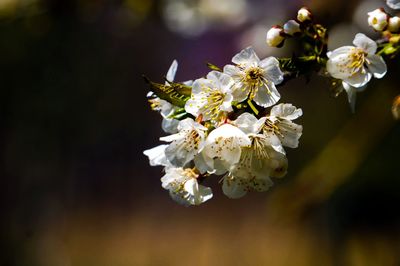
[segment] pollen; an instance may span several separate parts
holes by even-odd
[[[221,106],[223,103],[225,98],[225,94],[220,91],[216,90],[208,90],[206,95],[205,95],[203,99],[206,103],[205,107],[204,105],[205,110],[205,114],[213,119],[217,119],[221,112]]]
[[[267,89],[268,94],[271,94],[270,89],[269,91],[268,85],[269,81],[265,78],[264,73],[264,69],[263,69],[259,67],[251,67],[245,70],[244,71],[244,75],[242,76],[242,80],[241,80],[244,85],[242,89],[243,91],[247,91],[248,93],[248,99],[253,100],[257,93],[260,87],[265,86]]]
[[[361,70],[362,72],[365,62],[366,64],[366,58],[367,54],[363,49],[359,48],[355,48],[350,55],[350,60],[346,67],[351,70],[352,75],[356,74],[357,73]]]

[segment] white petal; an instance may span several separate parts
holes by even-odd
[[[162,128],[166,133],[175,134],[179,131],[178,130],[177,128],[179,123],[179,120],[173,119],[164,118],[162,121]]]
[[[355,74],[348,78],[344,79],[345,82],[354,87],[358,87],[357,88],[364,86],[371,80],[372,76],[372,74],[367,71],[359,71],[359,72]]]
[[[271,170],[270,175],[272,176],[270,177],[280,178],[284,177],[286,175],[288,167],[288,162],[286,156],[280,153],[273,153],[272,156],[269,161],[269,167]]]
[[[299,144],[299,140],[302,134],[303,127],[300,125],[294,123],[289,120],[284,120],[277,124],[277,125],[279,129],[280,133],[278,136],[283,146],[285,146],[291,148],[297,148]]]
[[[246,112],[242,114],[233,122],[233,123],[246,134],[255,134],[259,133],[266,120],[266,117],[259,119],[258,119],[252,114]]]
[[[168,160],[166,158],[165,154],[165,150],[168,145],[164,144],[165,145],[160,145],[151,149],[147,150],[146,150],[142,153],[145,155],[149,158],[150,164],[152,166],[168,166],[169,164]]]
[[[200,150],[193,148],[189,149],[186,143],[184,143],[185,139],[180,139],[182,140],[173,141],[165,150],[165,154],[169,162],[173,165],[177,167],[183,167],[192,160],[193,160],[195,156],[198,152]]]
[[[272,133],[265,135],[270,146],[276,151],[283,154],[286,154],[284,149],[280,140],[276,134]]]
[[[384,77],[387,72],[387,67],[385,62],[381,56],[375,55],[368,55],[367,60],[368,58],[368,68],[370,72],[374,75],[374,77],[379,79]]]
[[[237,199],[242,197],[246,195],[247,193],[244,186],[240,184],[239,180],[238,179],[227,176],[225,176],[223,182],[222,189],[224,194],[229,198],[233,199]]]
[[[275,104],[279,101],[280,97],[280,95],[275,86],[273,83],[269,83],[267,84],[268,88],[268,91],[266,86],[259,87],[259,88],[254,98],[254,100],[257,104],[258,105],[264,107],[269,107]]]
[[[194,129],[192,128],[199,130],[207,131],[207,128],[200,124],[196,122],[191,118],[187,118],[179,122],[178,129],[179,130],[190,129]]]
[[[228,95],[225,95],[224,101],[221,106],[220,109],[223,111],[228,112],[232,112],[233,110],[232,106],[233,96],[230,94],[226,94]]]
[[[213,194],[211,188],[203,186],[204,185],[199,185],[199,187],[198,194],[196,198],[195,205],[198,205],[207,201],[213,197]]]
[[[348,56],[354,48],[353,46],[344,46],[339,48],[338,48],[331,52],[328,52],[327,55],[330,59],[332,59],[338,56],[342,55],[346,55]]]
[[[212,71],[207,75],[207,79],[211,80],[216,83],[212,85],[214,86],[212,87],[220,89],[221,91],[225,93],[229,91],[229,90],[232,86],[234,82],[230,76],[224,73],[217,71]]]
[[[252,47],[249,47],[243,50],[232,58],[232,62],[239,65],[244,65],[248,66],[252,65],[254,66],[258,64],[260,60]]]
[[[400,9],[400,1],[398,0],[387,0],[387,4],[390,8],[395,9]]]
[[[192,99],[191,97],[185,104],[185,111],[190,114],[191,114],[196,117],[198,117],[200,114],[200,109],[203,104],[201,103],[203,102],[199,102],[198,97],[196,97],[192,95]]]
[[[158,138],[162,141],[166,142],[170,142],[180,139],[182,136],[178,133],[174,134],[167,136]]]
[[[178,62],[175,60],[174,60],[171,65],[168,71],[166,76],[166,80],[172,82],[174,81],[178,66]]]
[[[279,61],[274,57],[269,57],[267,58],[266,58],[260,62],[260,67],[264,69],[265,73],[266,74],[264,74],[267,80],[272,82],[276,84],[276,85],[280,84],[283,80],[284,79],[283,74],[279,66]]]
[[[377,49],[377,45],[376,42],[369,38],[364,34],[360,33],[358,33],[355,37],[355,38],[353,42],[354,45],[365,50],[368,54],[375,54]]]
[[[294,120],[301,116],[302,116],[302,109],[299,108],[299,109],[294,106],[291,104],[279,104],[277,105],[272,107],[271,112],[270,111],[271,116],[288,120]]]
[[[214,159],[218,158],[232,165],[238,162],[240,158],[241,147],[246,146],[250,146],[251,142],[247,135],[242,131],[236,127],[232,125],[228,124],[224,124],[211,132],[208,136],[206,140],[206,144],[204,150],[205,155],[209,157]]]
[[[242,75],[243,73],[238,67],[231,65],[226,65],[223,70],[225,74],[226,74],[232,77],[238,77]]]
[[[352,73],[351,74],[351,69],[346,66],[351,63],[350,59],[351,61],[350,54],[354,48],[355,47],[347,47],[346,49],[342,49],[340,48],[332,52],[330,59],[327,62],[326,68],[330,75],[335,78],[338,79],[344,79],[349,77]]]
[[[347,94],[348,98],[348,101],[350,105],[350,107],[353,113],[355,112],[355,108],[356,98],[357,89],[356,88],[351,86],[345,82],[343,82],[342,85]]]

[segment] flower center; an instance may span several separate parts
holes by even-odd
[[[263,160],[269,158],[269,157],[265,143],[264,139],[261,137],[256,136],[252,138],[252,148],[257,159],[259,160]]]
[[[249,99],[252,100],[255,96],[257,93],[259,88],[268,83],[264,76],[264,71],[262,68],[256,67],[251,67],[245,71],[245,75],[243,77],[243,82],[247,85],[242,89],[245,90],[249,89]],[[269,91],[268,86],[266,86],[268,91]]]
[[[361,68],[364,72],[365,71],[363,68],[364,64],[366,61],[366,57],[367,53],[362,49],[360,48],[356,48],[351,52],[350,56],[350,60],[347,66],[351,71],[352,76],[353,75],[360,71]]]
[[[199,146],[200,140],[200,134],[195,130],[191,130],[186,136],[184,143],[186,144],[186,150],[190,151],[190,150],[194,149],[197,150]]]
[[[271,132],[281,137],[284,137],[280,130],[279,126],[278,128],[279,120],[275,121],[277,122],[270,121],[272,120],[267,119],[263,128],[264,132]]]
[[[197,178],[198,176],[197,171],[196,173],[196,169],[188,168],[184,170],[184,174],[187,178],[191,179],[193,178]]]
[[[221,111],[220,108],[224,101],[225,95],[225,94],[219,91],[215,90],[216,91],[210,91],[206,97],[207,104],[206,102],[205,108],[207,109],[206,114],[212,118],[212,119],[216,119],[219,115]]]

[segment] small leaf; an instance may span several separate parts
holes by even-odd
[[[170,103],[175,106],[182,107],[184,107],[186,102],[190,97],[191,89],[190,87],[183,84],[178,83],[168,82],[168,84],[161,84],[150,81],[146,76],[143,76],[145,82],[149,84],[151,92],[152,91],[161,99],[162,99]]]
[[[223,70],[217,66],[213,64],[208,62],[207,65],[208,68],[212,70],[222,72]]]

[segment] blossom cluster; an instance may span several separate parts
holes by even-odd
[[[203,180],[213,174],[222,177],[222,189],[224,194],[231,198],[240,198],[250,191],[266,191],[273,183],[271,178],[280,178],[286,174],[288,164],[284,147],[297,148],[303,127],[292,122],[302,115],[302,110],[290,104],[278,103],[281,97],[276,87],[284,78],[277,59],[272,56],[261,60],[250,46],[234,56],[232,62],[219,71],[214,70],[208,73],[206,77],[186,82],[191,85],[191,95],[183,107],[187,117],[179,121],[172,116],[180,108],[155,96],[150,99],[151,103],[163,116],[163,129],[170,135],[159,139],[167,143],[144,152],[149,158],[151,165],[165,166],[165,174],[161,179],[163,187],[168,190],[172,198],[185,205],[197,205],[213,197],[211,189],[201,184]],[[167,82],[173,82],[178,62],[174,61],[167,74]],[[254,109],[245,106],[251,104]]]
[[[178,64],[175,60],[167,72],[165,84],[157,84],[146,79],[152,89],[148,96],[152,109],[160,112],[163,118],[162,129],[169,135],[159,139],[166,143],[144,151],[152,166],[163,166],[165,174],[161,179],[162,187],[168,191],[173,199],[184,205],[198,205],[210,199],[213,195],[210,187],[205,186],[205,181],[212,176],[219,176],[222,184],[222,191],[228,198],[239,198],[251,191],[265,192],[273,185],[273,178],[280,178],[286,176],[288,165],[285,148],[298,148],[303,127],[293,121],[302,116],[302,110],[289,103],[280,103],[281,97],[278,88],[283,85],[284,81],[314,72],[330,78],[333,84],[339,84],[339,92],[346,91],[351,108],[355,110],[356,93],[365,89],[372,78],[382,79],[387,72],[387,66],[383,56],[394,57],[400,50],[399,17],[392,17],[380,8],[368,13],[366,20],[375,30],[381,32],[382,39],[374,41],[362,33],[357,33],[352,44],[329,51],[327,30],[321,25],[314,22],[313,14],[306,8],[302,8],[298,11],[296,19],[290,20],[282,26],[274,26],[266,34],[266,44],[275,47],[282,47],[286,38],[296,38],[304,46],[302,51],[291,58],[276,58],[271,56],[261,60],[251,46],[232,57],[232,64],[228,64],[222,68],[209,64],[210,71],[205,77],[183,82],[174,82]],[[400,9],[399,1],[387,0],[389,7]],[[398,111],[399,99],[396,106],[392,109],[394,114]]]

